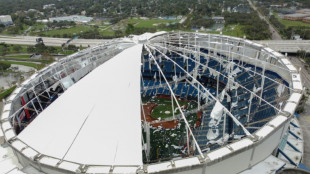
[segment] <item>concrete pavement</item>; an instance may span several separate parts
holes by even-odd
[[[299,50],[306,50],[310,51],[310,40],[264,40],[260,41],[253,41],[268,47],[269,47],[276,51],[278,51],[284,53],[295,53]],[[0,42],[4,42],[10,44],[34,45],[36,44],[36,38],[38,38],[39,37],[31,36],[6,36],[0,35]],[[75,39],[69,43],[78,46],[82,45],[83,47],[94,46],[100,44],[104,42],[111,41],[108,39]],[[43,40],[46,46],[60,46],[64,43],[65,43],[70,39],[68,38],[58,38],[42,37]]]
[[[36,38],[40,38],[39,37],[33,36],[8,36],[0,35],[0,42],[4,42],[10,44],[32,45],[34,45],[36,44]],[[100,44],[104,42],[109,41],[109,39],[77,39],[73,40],[69,43],[78,46],[86,47],[90,46],[94,46]],[[65,43],[70,39],[68,38],[58,38],[44,37],[40,37],[42,38],[45,45],[50,46],[60,46],[64,43]]]
[[[295,53],[300,50],[304,50],[309,52],[310,50],[310,40],[262,40],[260,41],[253,41],[255,42],[263,45],[267,47],[269,47],[274,50],[279,52],[286,53]]]

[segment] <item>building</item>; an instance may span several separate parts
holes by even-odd
[[[295,40],[302,40],[301,36],[297,34],[293,34],[295,35],[292,35],[292,39]]]
[[[40,20],[36,20],[37,23],[48,23],[50,21],[47,19],[44,19]]]
[[[229,7],[231,6],[227,7],[227,12],[231,13],[231,7]]]
[[[305,17],[305,19],[304,17],[302,21],[305,23],[310,23],[310,17]]]
[[[86,15],[86,11],[84,9],[81,13],[81,15],[85,16]]]
[[[43,5],[43,9],[48,9],[55,8],[55,4],[45,4],[47,5]]]
[[[7,26],[8,25],[13,25],[14,24],[10,15],[3,15],[1,16],[0,17],[0,24],[3,24]]]
[[[301,21],[306,17],[310,17],[310,14],[296,13],[292,14],[285,15],[284,14],[283,19],[288,20],[297,21]]]
[[[297,10],[296,13],[309,14],[310,14],[310,9],[299,9],[301,10]]]
[[[272,5],[274,4],[270,5],[270,8],[279,8],[283,6],[281,5]]]
[[[49,18],[49,22],[52,22],[56,21],[57,22],[66,21],[78,23],[86,23],[90,22],[94,20],[92,17],[81,16],[77,15],[74,15],[70,16],[65,16],[61,17]]]
[[[159,32],[111,40],[91,48],[85,49],[62,59],[37,72],[15,89],[12,94],[4,103],[3,112],[0,119],[1,128],[0,132],[5,138],[7,146],[11,147],[21,166],[34,168],[48,174],[84,173],[89,174],[119,174],[124,173],[147,174],[160,173],[183,174],[225,174],[248,173],[252,174],[273,173],[286,166],[298,166],[302,158],[303,144],[300,129],[294,115],[295,110],[303,94],[302,80],[298,71],[291,63],[287,57],[267,47],[244,39],[227,36],[194,32]]]
[[[215,23],[221,23],[221,24],[225,23],[224,17],[219,16],[215,16],[211,18]]]
[[[234,13],[238,13],[236,12],[241,13],[250,13],[251,11],[250,7],[244,6],[245,5],[240,5],[238,6],[233,8],[232,10]]]

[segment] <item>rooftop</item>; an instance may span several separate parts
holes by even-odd
[[[310,16],[310,14],[297,13],[293,14],[283,15],[286,17],[306,17]]]
[[[59,17],[49,18],[49,20],[50,22],[57,21],[57,22],[62,21],[66,21],[81,22],[86,23],[91,21],[94,19],[91,17],[81,16],[75,15],[71,15],[73,16],[67,16]]]
[[[140,110],[140,65],[142,46],[139,44],[124,51],[97,68],[70,88],[45,110],[23,132],[18,135],[21,140],[36,149],[41,153],[57,158],[84,164],[109,165],[142,165],[141,129]],[[88,148],[91,143],[92,148]],[[122,106],[121,110],[118,106]],[[53,128],[57,125],[57,129]]]

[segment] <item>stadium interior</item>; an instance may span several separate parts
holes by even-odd
[[[223,154],[238,153],[230,145],[239,143],[238,148],[246,148],[245,153],[253,147],[256,142],[263,141],[261,148],[267,140],[261,136],[269,136],[265,126],[269,130],[274,129],[274,134],[278,139],[271,143],[270,148],[261,153],[262,157],[254,151],[246,157],[257,158],[253,164],[263,160],[276,149],[283,135],[285,140],[277,152],[283,155],[282,151],[287,143],[286,127],[280,130],[276,127],[285,125],[286,118],[290,119],[300,99],[292,103],[292,95],[297,99],[302,91],[302,85],[298,86],[298,75],[292,76],[297,70],[289,64],[284,56],[274,51],[244,39],[216,35],[184,32],[172,32],[128,38],[115,40],[78,52],[48,66],[23,83],[5,102],[11,105],[5,107],[2,117],[4,128],[9,137],[5,138],[14,146],[19,143],[26,149],[32,149],[36,154],[34,159],[38,161],[47,157],[59,160],[58,157],[41,154],[21,140],[19,136],[42,112],[58,99],[71,87],[104,63],[110,61],[117,55],[137,45],[142,47],[141,57],[136,59],[141,65],[140,84],[140,101],[141,133],[142,161],[150,173],[160,171],[156,165],[166,162],[175,166],[175,161],[189,160],[190,162],[180,164],[181,167],[191,167],[191,162],[197,166],[208,160],[217,160],[222,154],[221,150],[228,150]],[[247,169],[250,164],[235,166],[237,173]],[[75,162],[78,167],[87,170],[92,167]],[[214,158],[207,156],[211,153],[217,154],[217,150],[221,153]],[[270,126],[270,122],[277,118],[277,126]],[[288,110],[286,105],[291,105],[294,103],[293,111]],[[114,170],[114,166],[108,164],[109,171]],[[138,166],[128,166],[138,170],[143,170]],[[120,74],[129,73],[119,69]],[[162,171],[166,171],[168,167],[163,167]],[[57,164],[63,163],[63,158]]]
[[[145,130],[144,141],[150,141],[150,145],[149,152],[145,152],[144,162],[169,160],[176,157],[194,155],[198,154],[191,136],[195,138],[202,152],[208,152],[212,150],[235,141],[247,135],[243,130],[248,130],[249,133],[253,133],[260,128],[277,114],[283,104],[288,98],[290,93],[289,84],[276,73],[255,65],[230,58],[230,57],[233,48],[237,53],[243,50],[228,46],[224,52],[199,45],[199,40],[190,40],[184,36],[176,42],[172,42],[174,38],[181,38],[171,36],[171,40],[158,44],[145,46],[142,59],[141,94],[143,105],[155,103],[153,106],[152,111],[161,106],[167,106],[160,108],[161,118],[154,120],[143,125]],[[194,105],[189,105],[183,104],[182,110],[188,123],[189,127],[185,124],[181,112],[176,112],[178,107],[171,93],[174,94],[179,102],[185,101],[194,103]],[[173,120],[178,120],[178,125],[173,128],[165,128],[164,124]],[[218,107],[225,107],[227,110],[223,112],[223,108],[218,111],[214,110],[216,104]],[[237,122],[225,112],[229,112],[239,121]],[[157,113],[152,112],[151,116],[158,118]],[[187,129],[192,130],[192,135],[189,134]],[[161,98],[162,102],[157,102],[158,98]],[[243,129],[240,125],[244,125]]]

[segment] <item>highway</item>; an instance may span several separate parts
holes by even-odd
[[[260,41],[253,41],[255,42],[271,48],[276,51],[278,51],[284,53],[295,53],[299,50],[306,50],[310,51],[310,40],[264,40]],[[4,42],[8,44],[14,44],[31,45],[35,45],[36,43],[36,38],[38,38],[39,37],[31,36],[6,36],[0,35],[0,42]],[[72,41],[69,43],[78,46],[82,45],[83,47],[94,46],[104,42],[109,41],[109,39],[76,39]],[[43,40],[46,46],[60,46],[64,43],[65,43],[70,39],[68,38],[58,38],[42,37]]]
[[[295,53],[300,50],[310,51],[310,40],[262,40],[260,41],[253,41],[255,42],[263,45],[264,46],[269,47],[274,50],[279,52],[286,53]]]
[[[4,42],[8,44],[12,44],[31,45],[35,45],[36,43],[36,38],[40,38],[39,37],[33,36],[8,36],[0,35],[0,42]],[[86,47],[90,46],[94,46],[104,42],[108,41],[110,40],[100,39],[77,39],[73,40],[69,43],[78,46]],[[57,38],[45,37],[41,37],[43,40],[45,45],[50,46],[60,46],[64,43],[65,43],[70,39],[68,38]]]

